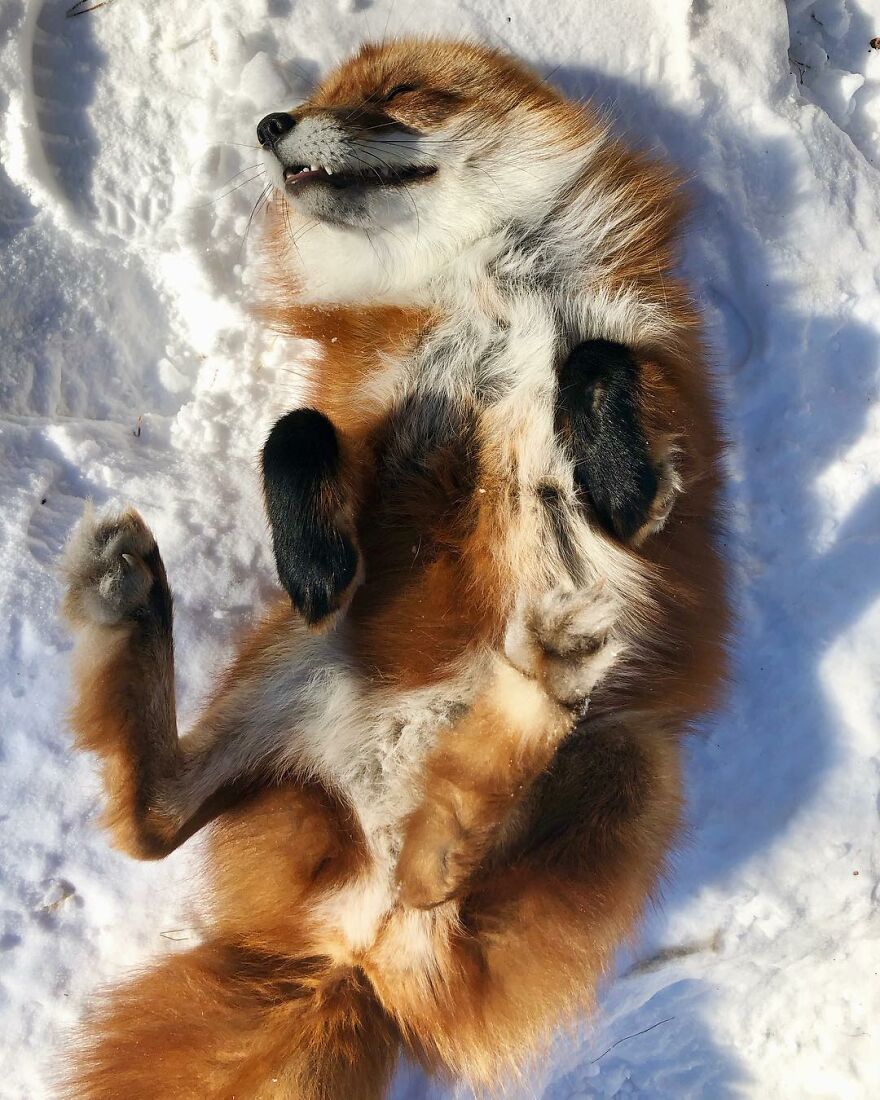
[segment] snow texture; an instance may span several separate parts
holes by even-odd
[[[96,826],[100,794],[93,762],[72,753],[65,723],[70,642],[59,620],[58,553],[85,500],[133,502],[156,530],[177,596],[179,680],[184,718],[196,708],[236,634],[274,585],[254,460],[270,421],[295,400],[304,350],[263,333],[248,317],[248,217],[260,192],[253,124],[265,112],[296,101],[319,72],[363,39],[401,32],[468,33],[526,56],[571,95],[590,95],[634,142],[664,152],[690,176],[695,208],[683,266],[708,316],[730,440],[730,553],[740,617],[729,703],[692,744],[688,765],[691,831],[663,900],[604,991],[598,1016],[560,1037],[552,1056],[508,1096],[576,1098],[855,1100],[880,1096],[880,845],[878,841],[880,630],[880,52],[868,46],[880,25],[875,0],[618,0],[375,0],[241,0],[240,4],[121,0],[66,20],[67,0],[0,0],[0,362],[0,710],[0,873],[0,1097],[19,1100],[47,1097],[59,1044],[99,982],[117,979],[152,956],[191,943],[199,928],[191,892],[198,841],[159,865],[133,863],[111,851]],[[397,1100],[446,1095],[404,1068],[394,1089]]]

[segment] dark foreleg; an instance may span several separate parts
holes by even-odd
[[[262,451],[263,486],[279,579],[294,605],[310,625],[318,624],[345,605],[358,582],[359,560],[351,516],[346,512],[349,501],[342,473],[343,460],[337,433],[330,421],[317,410],[301,409],[286,414],[274,426]]]
[[[590,340],[575,346],[559,369],[556,426],[574,461],[576,486],[602,526],[621,541],[638,543],[662,526],[671,507],[677,486],[668,455],[657,454],[647,433],[641,406],[643,399],[639,363],[631,348],[605,340]]]

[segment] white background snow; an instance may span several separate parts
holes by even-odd
[[[730,439],[730,553],[740,614],[729,703],[690,748],[688,778],[692,830],[664,899],[604,993],[599,1016],[567,1035],[516,1096],[720,1100],[728,1097],[857,1100],[880,1096],[880,847],[877,834],[880,770],[880,51],[868,48],[880,28],[877,0],[457,0],[245,1],[119,0],[89,15],[65,20],[66,0],[0,0],[0,714],[0,1097],[19,1100],[47,1097],[54,1052],[96,985],[197,935],[188,889],[198,844],[159,865],[134,864],[110,851],[95,824],[100,795],[92,762],[72,754],[65,726],[69,641],[58,619],[57,554],[85,499],[134,501],[155,528],[177,594],[179,681],[184,716],[197,706],[238,629],[274,586],[254,459],[271,418],[295,399],[300,350],[261,331],[244,313],[249,251],[242,238],[262,181],[250,181],[256,119],[298,99],[319,72],[364,38],[404,32],[468,33],[526,56],[571,95],[591,95],[635,142],[664,151],[689,175],[696,206],[684,266],[709,320]],[[400,1073],[397,1100],[436,1095],[415,1072]]]

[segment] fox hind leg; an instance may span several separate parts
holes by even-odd
[[[583,586],[562,585],[533,599],[520,599],[506,629],[504,658],[496,657],[494,672],[468,713],[449,731],[445,732],[426,763],[423,798],[408,821],[397,871],[401,901],[426,909],[462,892],[478,866],[502,837],[504,826],[527,795],[532,783],[548,767],[558,747],[589,703],[590,695],[626,650],[620,631],[621,599],[602,579]]]
[[[98,518],[89,508],[69,542],[64,561],[67,588],[63,609],[78,639],[74,655],[75,702],[71,716],[79,747],[98,753],[103,762],[108,803],[106,819],[122,848],[147,859],[168,851],[172,826],[155,813],[155,796],[164,779],[175,771],[178,761],[172,643],[172,600],[157,543],[139,515],[131,510]]]
[[[251,702],[260,682],[234,668],[186,738],[179,738],[176,718],[171,595],[157,544],[143,520],[133,510],[97,517],[89,508],[71,538],[63,563],[68,585],[63,607],[74,633],[74,703],[70,717],[78,747],[96,754],[102,762],[107,807],[104,819],[119,847],[136,858],[162,858],[238,797],[263,774],[278,739],[288,735],[295,717],[281,712],[274,728]]]
[[[401,902],[416,908],[430,908],[463,892],[473,873],[498,840],[499,831],[532,780],[546,768],[556,748],[573,724],[573,714],[547,695],[545,689],[498,656],[486,685],[466,714],[450,730],[445,731],[424,765],[422,798],[406,823],[403,843],[396,870]]]

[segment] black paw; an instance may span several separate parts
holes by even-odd
[[[556,430],[565,441],[574,460],[576,483],[599,521],[608,531],[623,541],[631,540],[650,518],[651,508],[658,491],[658,480],[639,414],[639,374],[636,359],[628,347],[605,340],[593,340],[576,345],[559,369],[556,417]]]
[[[357,575],[359,556],[354,540],[339,527],[339,519],[343,502],[339,475],[340,453],[336,430],[324,415],[312,409],[300,409],[285,415],[273,427],[262,452],[264,491],[279,579],[297,609],[310,624],[316,624],[340,608]]]

